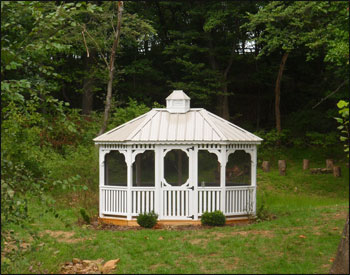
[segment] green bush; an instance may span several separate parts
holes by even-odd
[[[201,217],[201,221],[202,225],[217,226],[221,226],[225,225],[226,219],[226,218],[222,211],[216,210],[218,211],[210,212],[204,212]]]
[[[85,209],[83,208],[81,208],[80,211],[80,213],[82,217],[86,224],[90,224],[90,218]]]
[[[152,211],[148,213],[141,213],[137,218],[137,223],[142,227],[147,228],[151,228],[155,226],[157,222],[158,215]]]

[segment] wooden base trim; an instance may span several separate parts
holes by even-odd
[[[167,225],[173,226],[188,225],[193,225],[198,226],[202,225],[200,220],[159,220],[157,223],[156,227],[161,227]],[[99,223],[111,224],[121,226],[139,226],[136,220],[129,220],[117,218],[98,218]],[[240,224],[244,223],[245,224],[249,223],[250,220],[246,217],[241,217],[237,218],[231,218],[226,220],[226,224]]]

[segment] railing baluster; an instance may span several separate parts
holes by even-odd
[[[212,212],[211,196],[212,192],[211,191],[207,191],[208,199],[208,208],[209,210],[207,211]]]
[[[170,192],[172,192],[172,212],[171,212],[174,217],[175,215],[175,192],[177,191],[174,190]]]
[[[143,191],[139,191],[142,195],[141,210],[143,214],[145,211],[145,192]]]
[[[185,197],[186,191],[183,191],[182,194],[181,198],[182,204],[182,215],[185,216]]]
[[[149,191],[144,192],[146,193],[146,212],[147,212],[151,211],[148,209],[150,209],[149,205],[150,201],[149,199],[150,193]]]
[[[175,216],[179,216],[179,212],[178,209],[179,211],[178,205],[179,207],[179,196],[180,190],[176,190],[175,193]]]

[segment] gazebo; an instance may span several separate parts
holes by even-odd
[[[158,214],[158,222],[165,224],[199,223],[202,212],[220,210],[225,214],[228,223],[248,218],[256,213],[256,180],[257,146],[263,139],[202,108],[190,108],[190,98],[181,90],[175,90],[166,99],[166,108],[155,108],[144,114],[95,138],[94,141],[99,147],[99,219],[103,222],[121,225],[137,225],[136,218],[141,213],[153,211]]]

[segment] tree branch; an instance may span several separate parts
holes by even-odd
[[[107,67],[109,66],[107,59],[105,58],[103,54],[101,49],[98,44],[95,40],[86,29],[85,25],[83,26],[78,23],[83,29],[83,32],[86,32],[87,34],[90,38],[95,44],[103,59]]]
[[[341,87],[342,87],[349,81],[347,80],[346,80],[340,84],[336,89],[337,90],[335,90],[325,97],[321,99],[321,101],[317,103],[317,104],[312,107],[312,109],[314,109],[321,104],[321,103],[332,95],[339,91]]]
[[[85,47],[86,47],[87,55],[88,58],[89,56],[89,52],[86,42],[84,33],[84,29],[82,32],[82,34],[83,38]]]

